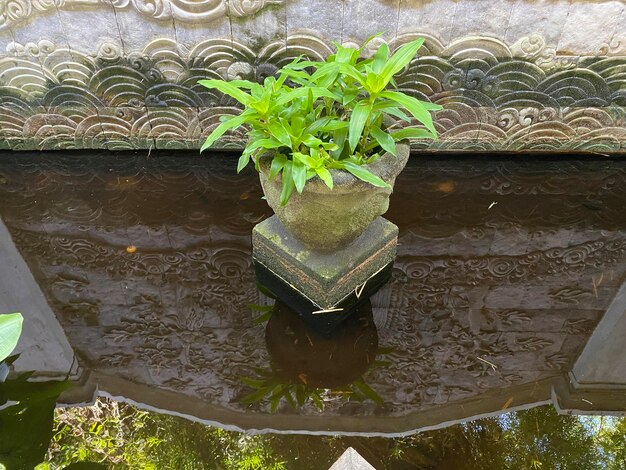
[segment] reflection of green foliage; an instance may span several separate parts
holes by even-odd
[[[28,382],[33,373],[24,373],[14,378],[0,383],[0,406],[6,405],[10,402],[16,402],[0,411],[0,462],[9,470],[31,469],[43,460],[53,433],[53,416],[58,396],[69,387],[69,383],[64,381]],[[8,358],[9,363],[17,357]]]
[[[281,460],[275,457],[264,439],[207,427],[180,418],[143,411],[129,405],[121,404],[105,399],[99,399],[92,407],[59,409],[56,414],[56,433],[49,449],[47,461],[50,469],[60,469],[71,463],[87,459],[103,464],[112,469],[175,469],[179,470],[224,469],[246,470],[257,469],[281,470],[285,468]]]
[[[299,377],[299,382],[279,377],[271,371],[255,368],[258,377],[245,377],[240,379],[247,385],[255,391],[240,399],[243,404],[253,404],[268,400],[270,404],[271,413],[276,411],[282,399],[293,408],[301,407],[312,402],[320,411],[324,411],[324,404],[325,400],[341,399],[347,401],[361,401],[370,400],[382,405],[383,401],[378,393],[367,384],[364,377],[374,369],[389,366],[389,361],[374,361],[362,377],[342,387],[334,387],[330,389],[309,386],[304,376]],[[392,350],[380,348],[379,353]]]
[[[68,462],[74,462],[77,450],[82,448],[81,455],[95,457],[109,468],[207,469],[244,470],[259,469],[282,470],[302,470],[327,468],[351,445],[378,469],[407,470],[411,469],[446,470],[527,470],[538,467],[542,470],[596,469],[622,470],[626,450],[626,418],[601,419],[560,416],[549,406],[489,418],[397,439],[263,434],[251,436],[209,427],[179,418],[141,411],[129,405],[100,400],[97,406],[100,411],[86,411],[80,408],[57,411],[57,434],[48,454],[50,469],[56,469]],[[101,440],[84,436],[92,427],[102,436],[124,435],[123,440],[112,440],[112,446],[103,447]],[[118,458],[125,452],[124,461]]]

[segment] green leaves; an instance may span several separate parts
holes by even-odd
[[[421,102],[415,98],[399,92],[387,91],[381,93],[381,96],[397,103],[403,107],[416,119],[435,135],[437,134],[433,124],[432,118],[426,106]],[[430,109],[442,109],[441,106],[430,104]]]
[[[4,361],[12,352],[15,348],[21,335],[22,330],[23,316],[19,313],[14,313],[12,314],[6,314],[0,315],[0,362]]]
[[[214,88],[232,97],[244,105],[249,105],[252,101],[252,97],[243,91],[235,85],[231,83],[218,80],[199,80],[198,83],[210,89]],[[247,87],[250,82],[239,82],[239,86],[243,85]]]
[[[355,107],[352,112],[349,124],[348,139],[351,152],[354,152],[361,137],[366,123],[370,117],[371,109],[368,102],[359,102]]]
[[[238,127],[248,121],[248,116],[244,115],[235,116],[221,123],[209,136],[201,147],[200,152],[202,152],[208,148],[220,137],[226,132],[231,129]]]
[[[294,191],[303,192],[308,180],[317,176],[332,190],[334,183],[330,169],[344,169],[360,179],[376,186],[388,188],[388,184],[362,166],[386,152],[397,155],[396,142],[409,138],[437,138],[431,112],[441,109],[439,105],[422,101],[396,90],[388,89],[395,76],[410,64],[423,44],[423,39],[418,39],[403,45],[391,55],[388,45],[383,42],[370,59],[360,58],[365,46],[380,33],[371,37],[358,49],[336,45],[337,52],[322,61],[311,61],[298,58],[282,68],[276,76],[267,77],[262,84],[241,80],[226,82],[218,80],[200,80],[200,84],[234,98],[245,107],[239,116],[228,116],[211,133],[202,146],[201,152],[210,147],[229,130],[245,125],[249,141],[236,166],[239,172],[253,160],[257,169],[261,158],[271,158],[269,179],[281,176],[281,204],[286,204]],[[390,118],[424,126],[401,129],[386,128]]]
[[[391,189],[391,186],[383,180],[366,169],[362,166],[351,162],[346,161],[342,162],[342,166],[348,171],[356,177],[377,187]]]

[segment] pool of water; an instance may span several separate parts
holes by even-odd
[[[190,154],[76,153],[0,154],[0,251],[7,260],[2,272],[0,308],[24,313],[25,332],[12,378],[29,369],[39,381],[67,379],[71,388],[48,393],[47,417],[58,403],[55,422],[39,447],[54,465],[85,459],[123,465],[125,448],[133,442],[133,459],[159,454],[161,468],[268,468],[283,461],[286,468],[326,468],[350,445],[378,468],[541,468],[603,468],[619,446],[605,435],[620,436],[622,420],[563,416],[556,413],[616,415],[626,407],[621,394],[596,387],[593,397],[572,392],[571,375],[586,346],[598,341],[594,333],[619,297],[626,275],[626,160],[542,158],[413,157],[398,179],[386,217],[400,227],[398,254],[390,281],[331,335],[316,331],[256,283],[251,255],[251,227],[271,215],[254,172],[235,173],[236,156],[227,154],[201,158]],[[586,454],[590,467],[573,467],[571,441]],[[111,457],[93,450],[109,435]],[[82,406],[104,396],[91,409]],[[618,353],[616,368],[626,362]]]

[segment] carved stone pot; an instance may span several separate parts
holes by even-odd
[[[374,220],[388,210],[391,189],[379,188],[360,180],[345,170],[330,170],[335,185],[331,191],[317,175],[307,182],[301,195],[295,191],[285,206],[280,206],[280,196],[282,185],[281,174],[270,181],[269,174],[271,159],[266,157],[260,161],[260,179],[266,199],[284,227],[304,245],[311,250],[322,252],[334,251],[345,247],[359,237]],[[410,148],[407,143],[398,143],[396,156],[386,153],[370,164],[363,166],[393,187],[397,176],[405,166],[408,160]]]

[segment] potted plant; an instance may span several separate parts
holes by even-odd
[[[319,62],[296,59],[260,84],[242,80],[227,82],[219,80],[200,80],[200,84],[231,96],[245,107],[240,115],[228,117],[210,134],[201,149],[202,153],[228,130],[241,126],[247,126],[249,140],[239,160],[238,172],[252,161],[258,171],[267,201],[287,230],[310,249],[326,252],[342,248],[356,239],[376,217],[386,212],[395,178],[406,164],[409,153],[408,138],[436,138],[436,132],[430,112],[442,108],[438,105],[422,101],[389,87],[394,85],[393,78],[413,59],[423,43],[422,38],[403,45],[392,55],[384,42],[371,58],[364,59],[360,57],[370,38],[359,50],[335,44],[338,52]],[[395,128],[393,117],[410,124],[415,120],[421,127]]]

